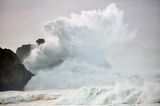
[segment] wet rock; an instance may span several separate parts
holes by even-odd
[[[27,70],[21,62],[17,55],[12,51],[8,49],[4,49],[0,48],[0,91],[15,90],[23,90],[24,87],[26,83],[30,80],[33,75],[30,71]]]
[[[32,45],[30,44],[25,44],[27,45],[22,45],[22,46],[17,48],[16,53],[20,60],[22,61],[27,57],[28,57],[32,49]]]
[[[41,38],[37,40],[36,39],[36,43],[39,45],[45,43],[45,40]]]

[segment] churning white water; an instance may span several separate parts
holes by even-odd
[[[115,4],[111,4],[105,10],[100,10],[82,11],[80,15],[76,14],[71,14],[70,18],[64,17],[56,19],[48,23],[44,26],[46,31],[46,42],[42,45],[38,46],[34,49],[32,51],[29,57],[24,60],[24,63],[27,69],[28,69],[36,75],[28,82],[25,88],[27,90],[36,90],[59,89],[78,89],[77,92],[73,92],[72,94],[64,95],[59,99],[57,103],[70,104],[95,104],[118,103],[147,103],[160,102],[160,65],[159,67],[160,59],[160,52],[156,50],[151,50],[140,46],[135,43],[137,35],[135,30],[131,31],[129,30],[127,25],[124,22],[124,17],[123,12],[117,8]]]

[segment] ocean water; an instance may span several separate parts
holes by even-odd
[[[102,10],[93,10],[83,11],[79,14],[72,13],[69,17],[62,17],[58,18],[46,23],[44,27],[46,31],[46,42],[42,45],[38,46],[34,49],[32,51],[29,57],[26,58],[23,62],[27,69],[34,73],[35,75],[27,84],[25,87],[26,91],[42,90],[42,92],[53,89],[55,93],[57,89],[66,93],[60,93],[60,95],[54,100],[54,104],[61,104],[66,105],[73,104],[80,105],[84,104],[87,105],[102,104],[100,105],[109,104],[128,104],[151,103],[160,103],[160,65],[159,67],[160,59],[160,51],[143,47],[135,43],[138,35],[137,29],[130,29],[128,24],[124,22],[125,17],[125,13],[116,6],[116,4],[110,4],[106,9]],[[49,93],[46,94],[50,95]]]

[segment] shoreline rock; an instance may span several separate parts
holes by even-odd
[[[24,88],[24,87],[31,78],[33,75],[30,71],[29,72],[21,62],[17,55],[12,51],[9,49],[4,49],[0,48],[0,91],[17,90],[23,90]]]

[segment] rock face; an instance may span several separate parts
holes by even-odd
[[[0,91],[15,90],[23,90],[24,86],[28,81],[29,80],[30,80],[33,75],[31,72],[27,71],[24,66],[21,62],[17,55],[12,51],[8,49],[4,49],[0,48]]]
[[[25,44],[27,45],[22,45],[22,46],[17,48],[16,53],[20,60],[23,61],[25,57],[26,59],[27,55],[28,57],[31,51],[32,47],[32,45],[30,44]]]

